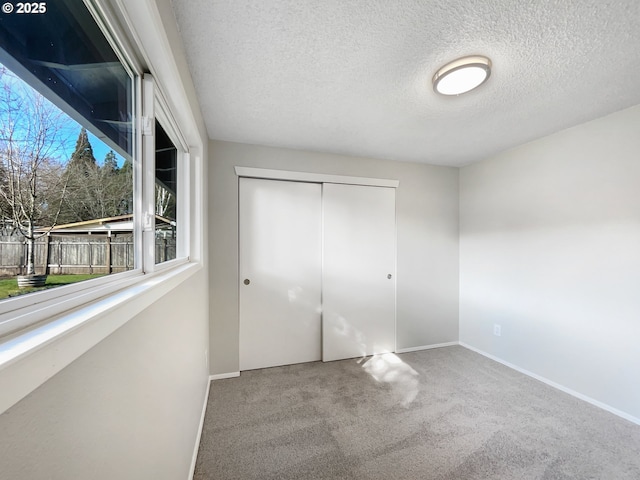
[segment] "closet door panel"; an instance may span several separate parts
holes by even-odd
[[[321,360],[321,184],[241,178],[239,203],[240,271],[239,281],[240,301],[240,369],[245,370]]]
[[[323,361],[329,361],[395,351],[395,189],[390,188],[333,184],[323,184],[323,320],[322,334],[323,344]]]

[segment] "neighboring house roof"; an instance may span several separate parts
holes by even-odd
[[[57,225],[52,228],[46,228],[42,227],[35,230],[40,233],[48,232],[52,234],[105,233],[128,233],[133,232],[133,214],[123,215],[103,218]],[[157,228],[170,228],[177,223],[173,220],[155,214],[156,224]]]

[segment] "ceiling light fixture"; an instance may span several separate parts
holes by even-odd
[[[489,58],[482,56],[468,56],[456,60],[449,63],[438,70],[433,78],[433,86],[435,91],[443,95],[459,95],[472,90],[483,84],[489,77],[491,73],[491,62]]]

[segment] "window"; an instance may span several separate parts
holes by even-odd
[[[171,260],[176,259],[177,233],[177,197],[178,183],[177,175],[178,165],[177,161],[178,155],[178,150],[160,123],[156,119],[155,134],[155,236],[156,241],[155,250],[155,262],[160,263]]]
[[[32,284],[49,274],[48,286],[60,285],[133,268],[132,234],[133,186],[131,155],[121,156],[113,148],[88,131],[4,66],[0,64],[0,299],[34,290],[18,287],[20,281]]]
[[[133,207],[133,142],[133,75],[121,62],[84,4],[73,0],[48,2],[44,14],[5,14],[0,17],[0,37],[3,48],[0,52],[0,248],[0,299],[132,269],[135,263]]]
[[[144,123],[142,148],[144,161],[143,190],[142,201],[145,208],[143,231],[143,244],[145,271],[152,272],[157,265],[180,259],[188,259],[186,226],[183,221],[189,201],[181,184],[189,173],[186,167],[187,149],[182,136],[169,111],[165,98],[158,89],[152,76],[146,73],[143,78],[143,115]]]
[[[15,21],[6,13],[0,13],[0,63],[76,122],[71,135],[70,156],[84,126],[97,163],[101,165],[106,155],[98,146],[98,139],[114,151],[119,169],[129,158],[132,178],[133,268],[94,279],[0,300],[0,382],[3,386],[0,402],[0,412],[8,408],[116,330],[201,270],[204,244],[204,154],[206,150],[206,133],[188,85],[184,81],[187,74],[178,68],[161,13],[164,2],[107,0],[48,0],[51,25],[44,25],[43,17],[31,24],[24,17]],[[155,123],[156,117],[176,149],[176,259],[155,264]],[[58,60],[36,56],[33,38],[40,40],[44,31],[59,35],[50,39],[57,46],[39,43],[43,51],[59,50]],[[149,69],[155,73],[163,86],[149,89],[151,102],[147,102],[146,73]],[[90,45],[91,31],[106,35],[98,43],[112,48],[109,55]],[[97,60],[88,60],[95,70],[80,62],[72,63],[79,50],[93,52]],[[98,85],[118,94],[112,101],[101,102],[89,92],[99,93]],[[158,112],[145,113],[143,106],[157,103]],[[107,115],[115,106],[122,112],[116,117]],[[119,86],[111,88],[106,84],[119,79]],[[106,71],[99,65],[101,56],[106,63]],[[170,92],[170,97],[163,96],[161,92]],[[34,58],[40,65],[29,63]]]
[[[8,325],[12,312],[29,305],[24,299],[30,297],[48,300],[58,296],[56,287],[71,284],[58,291],[67,293],[112,281],[113,274],[152,272],[155,265],[189,257],[181,218],[188,205],[181,183],[184,179],[188,151],[161,93],[151,81],[153,102],[158,104],[159,122],[153,112],[139,111],[146,85],[142,80],[142,68],[123,59],[137,57],[131,52],[124,56],[119,44],[100,27],[107,24],[90,1],[59,0],[46,3],[46,12],[35,14],[3,13],[0,18],[0,335],[17,329]],[[21,287],[17,277],[24,277]]]

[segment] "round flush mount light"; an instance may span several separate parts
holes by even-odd
[[[443,95],[459,95],[472,90],[483,84],[489,78],[491,71],[491,62],[489,58],[482,56],[468,56],[456,60],[449,63],[438,70],[433,78],[433,86],[435,91]]]

